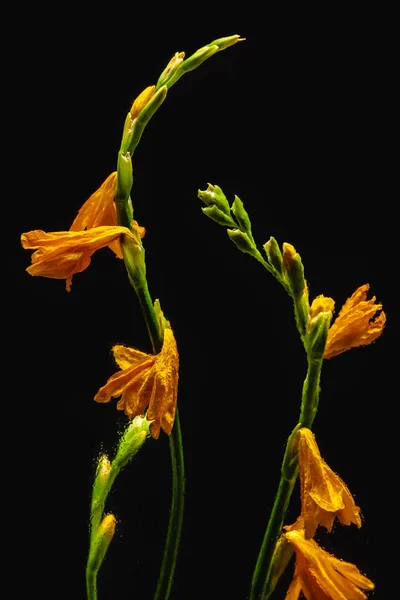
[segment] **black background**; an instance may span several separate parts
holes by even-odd
[[[336,298],[337,310],[358,286],[367,282],[388,313],[387,329],[375,345],[346,353],[324,364],[320,408],[314,428],[323,457],[348,484],[365,517],[362,529],[335,526],[333,535],[317,534],[322,546],[356,565],[378,585],[373,598],[389,598],[390,586],[384,557],[393,504],[389,439],[397,402],[394,384],[396,315],[395,208],[393,137],[394,89],[390,15],[367,13],[296,14],[289,10],[216,18],[214,13],[171,5],[169,19],[138,17],[133,7],[98,13],[87,21],[78,13],[24,16],[24,25],[14,45],[23,52],[12,65],[16,70],[12,125],[16,148],[11,150],[13,201],[8,203],[13,232],[7,291],[11,298],[10,434],[16,439],[8,454],[18,462],[9,492],[17,544],[15,561],[26,572],[31,590],[42,598],[84,598],[89,506],[95,459],[102,449],[112,453],[125,420],[114,405],[96,405],[92,397],[114,371],[110,348],[117,342],[152,351],[138,305],[122,265],[107,248],[94,255],[89,269],[73,278],[72,291],[67,295],[63,281],[30,277],[24,270],[29,264],[29,253],[18,246],[19,233],[33,229],[67,230],[81,205],[115,167],[122,126],[133,99],[157,78],[175,51],[185,50],[187,55],[219,36],[239,33],[247,40],[213,57],[176,84],[146,130],[134,156],[133,199],[136,219],[147,228],[145,243],[149,285],[174,329],[180,352],[179,402],[185,450],[187,485],[185,523],[172,600],[202,598],[244,600],[275,493],[285,441],[297,419],[306,362],[295,327],[290,299],[261,265],[235,248],[222,228],[202,215],[196,189],[205,189],[208,181],[221,186],[231,201],[235,193],[245,202],[259,247],[272,236],[293,243],[302,256],[312,297],[321,293]],[[118,515],[117,531],[99,577],[100,600],[153,598],[168,518],[171,479],[167,438],[163,433],[158,441],[149,440],[132,464],[119,476],[107,507]],[[297,488],[288,522],[298,517]],[[283,598],[290,578],[289,572],[276,595]]]

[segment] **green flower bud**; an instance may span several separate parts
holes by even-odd
[[[216,205],[221,212],[230,217],[230,209],[228,201],[222,190],[219,186],[213,186],[212,184],[208,184],[207,190],[204,191],[198,190],[198,197],[208,206]]]
[[[268,260],[270,264],[278,273],[282,274],[283,267],[282,256],[279,246],[275,238],[271,236],[269,240],[263,247],[267,256]]]
[[[145,127],[155,113],[164,101],[168,92],[168,88],[164,85],[153,95],[146,105],[141,111],[134,123],[132,134],[128,138],[127,140],[123,142],[123,146],[121,150],[123,154],[130,153],[131,157],[140,140]]]
[[[306,338],[306,344],[307,352],[314,358],[322,358],[324,353],[329,329],[332,317],[332,311],[321,311],[310,321]]]
[[[243,232],[236,228],[237,229],[228,229],[227,232],[230,238],[241,251],[253,255],[256,249],[253,242],[246,233]]]
[[[246,39],[244,38],[240,38],[238,34],[226,37],[215,40],[208,45],[210,46],[214,46],[214,45],[218,46],[218,50],[223,50],[237,43],[238,42],[243,41]]]
[[[243,202],[241,201],[239,197],[235,195],[235,198],[231,209],[241,229],[247,233],[251,234],[251,222],[247,212],[244,208]]]
[[[144,417],[140,416],[136,416],[129,424],[122,436],[119,444],[117,454],[112,464],[119,470],[126,466],[135,455],[141,447],[149,434],[149,427],[151,422]]]
[[[168,85],[169,80],[170,80],[176,71],[183,62],[185,56],[185,52],[176,52],[172,59],[169,62],[157,81],[156,89],[158,89],[163,85]]]
[[[103,561],[110,543],[115,533],[116,519],[113,514],[106,514],[96,532],[94,532],[89,554],[88,564],[87,568],[89,572],[96,573],[98,572]]]
[[[236,224],[231,217],[228,216],[216,207],[214,204],[213,206],[208,206],[202,209],[203,213],[219,224],[225,226],[236,226]]]

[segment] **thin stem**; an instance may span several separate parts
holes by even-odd
[[[308,365],[307,374],[303,385],[302,400],[299,422],[288,439],[281,470],[281,477],[277,493],[256,564],[251,585],[250,600],[267,600],[273,592],[270,585],[272,559],[275,551],[276,545],[282,530],[286,513],[298,474],[298,459],[295,441],[297,430],[301,427],[311,428],[317,411],[320,386],[320,376],[323,359],[308,356]]]
[[[156,600],[168,600],[172,585],[179,548],[183,523],[185,486],[184,467],[184,456],[179,413],[177,408],[173,428],[169,438],[172,472],[172,497],[170,515],[163,557],[157,587],[154,598]],[[146,323],[154,352],[160,352],[162,342],[152,301],[147,285],[135,288]]]
[[[97,571],[87,568],[86,573],[86,584],[87,596],[87,600],[97,600]]]
[[[170,517],[164,553],[157,588],[155,593],[154,600],[168,600],[171,589],[178,553],[183,522],[185,485],[184,468],[184,460],[183,449],[179,416],[177,409],[173,429],[169,438],[173,478],[172,502],[171,506]]]

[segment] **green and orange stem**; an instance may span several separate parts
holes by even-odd
[[[320,375],[323,361],[322,357],[315,358],[308,353],[308,365],[307,374],[303,386],[301,411],[298,423],[289,437],[284,456],[281,469],[281,476],[278,489],[258,557],[251,584],[250,600],[268,600],[273,592],[277,581],[273,572],[273,560],[277,545],[283,529],[285,517],[298,474],[298,459],[296,443],[296,435],[299,428],[304,427],[311,428],[317,411],[320,388]]]

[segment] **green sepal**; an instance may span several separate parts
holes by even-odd
[[[305,342],[307,353],[313,357],[311,358],[322,358],[324,353],[329,329],[332,318],[332,311],[322,311],[312,319],[309,326],[309,330],[305,338]]]
[[[132,134],[128,138],[127,140],[123,142],[123,146],[121,150],[123,154],[129,153],[132,156],[140,140],[145,127],[155,113],[164,101],[168,92],[168,88],[165,84],[156,92],[142,110],[134,123]]]
[[[231,209],[241,229],[247,233],[251,234],[251,222],[247,212],[244,208],[243,202],[241,201],[239,197],[235,195],[234,201],[232,205]]]
[[[242,252],[252,254],[253,256],[256,249],[253,242],[249,237],[248,234],[243,232],[236,228],[237,229],[228,229],[227,232],[229,237]]]
[[[216,205],[220,211],[221,211],[230,218],[230,210],[229,203],[225,195],[220,187],[216,185],[208,184],[207,190],[202,191],[198,189],[198,197],[208,206]]]
[[[225,226],[236,227],[236,224],[231,217],[228,216],[216,207],[214,204],[213,206],[202,207],[202,212],[219,224]]]
[[[267,257],[270,264],[278,273],[282,274],[283,268],[282,254],[278,244],[275,238],[271,236],[269,240],[263,247]]]

